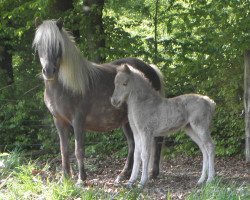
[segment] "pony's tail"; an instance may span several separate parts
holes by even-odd
[[[159,68],[155,65],[154,64],[150,64],[150,65],[154,70],[158,76],[160,80],[161,86],[160,91],[159,92],[161,96],[165,97],[165,91],[164,87],[165,89],[164,84],[164,77],[162,73]]]

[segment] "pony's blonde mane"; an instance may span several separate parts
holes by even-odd
[[[90,85],[94,85],[96,81],[97,78],[98,80],[99,69],[95,64],[88,61],[83,58],[78,48],[76,48],[75,43],[72,36],[67,32],[63,29],[62,28],[61,35],[62,35],[64,44],[63,53],[62,59],[59,72],[59,79],[63,84],[66,88],[70,89],[76,93],[78,93],[85,94],[86,90],[90,88]]]
[[[62,58],[61,60],[58,79],[62,83],[64,87],[78,94],[82,94],[84,95],[91,85],[94,86],[97,78],[98,80],[99,69],[96,64],[90,62],[83,58],[80,51],[76,46],[72,35],[62,28],[60,32],[55,20],[49,20],[43,22],[36,31],[35,37],[33,43],[33,48],[34,46],[36,51],[39,47],[45,56],[57,55],[61,47],[62,54]]]

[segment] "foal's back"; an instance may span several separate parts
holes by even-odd
[[[211,116],[214,111],[216,103],[211,99],[209,97],[197,94],[185,94],[183,95],[182,95],[169,99],[170,100],[173,102],[180,102],[186,111],[189,117],[190,119],[190,117],[199,115],[200,116]]]
[[[185,94],[169,99],[170,102],[176,103],[176,102],[180,105],[178,109],[182,111],[183,116],[185,116],[185,118],[186,124],[195,123],[203,123],[204,126],[209,127],[211,122],[212,117],[215,109],[215,102],[211,99],[209,97],[197,94]]]
[[[182,95],[172,98],[162,98],[162,102],[152,108],[155,110],[155,114],[151,114],[150,118],[146,119],[143,123],[150,124],[154,129],[154,136],[163,135],[168,135],[179,130],[184,128],[193,123],[196,124],[198,123],[203,125],[205,129],[210,127],[211,121],[215,107],[215,102],[208,97],[196,94],[186,94]]]

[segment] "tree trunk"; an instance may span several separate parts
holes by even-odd
[[[70,9],[73,9],[73,0],[56,0],[54,4],[54,7],[58,10],[62,12],[64,12]]]
[[[73,0],[55,0],[53,5],[52,8],[51,12],[54,13],[55,11],[55,10],[60,12],[58,13],[61,13],[67,11],[71,9],[74,9]],[[78,28],[77,30],[73,30],[72,32],[74,37],[77,42],[80,38],[80,32]],[[79,22],[75,20],[74,20],[73,24],[80,24],[80,22]]]
[[[105,61],[105,57],[104,56],[101,52],[105,47],[105,38],[103,22],[102,17],[102,13],[104,5],[104,0],[86,0],[84,1],[83,10],[86,21],[85,20],[86,26],[86,32],[87,46],[89,53],[89,59],[95,62],[100,63]]]
[[[245,68],[244,77],[244,98],[245,116],[245,132],[246,136],[245,145],[245,150],[246,162],[250,163],[250,50],[248,50],[245,52],[244,59]]]
[[[154,23],[154,64],[157,64],[158,62],[158,33],[157,29],[158,27],[158,12],[159,4],[159,0],[156,0],[155,5]]]
[[[6,71],[7,75],[7,84],[10,85],[14,82],[13,66],[12,63],[12,54],[11,54],[9,49],[7,47],[1,46],[0,47],[1,51],[0,52],[0,68],[4,69]]]

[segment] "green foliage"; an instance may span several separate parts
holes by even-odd
[[[87,142],[86,153],[87,155],[96,157],[104,155],[114,155],[114,151],[118,157],[125,157],[127,154],[127,146],[125,137],[121,130],[116,130],[114,131],[103,134],[104,133],[95,133],[93,132],[87,133],[86,144]]]

